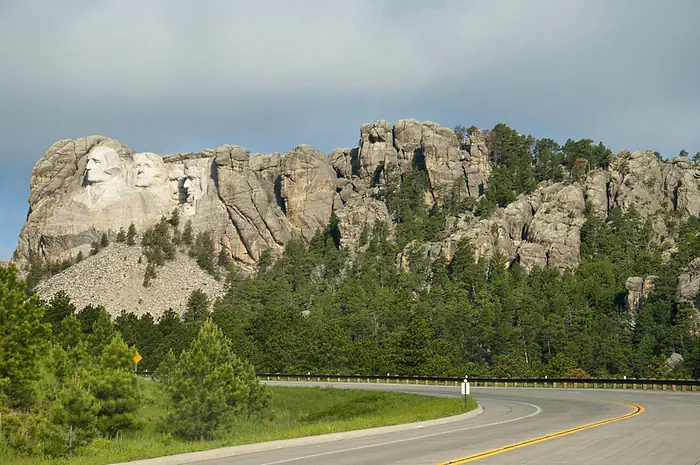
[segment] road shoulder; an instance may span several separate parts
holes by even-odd
[[[220,448],[203,451],[125,462],[120,462],[119,465],[182,465],[190,463],[231,457],[279,449],[319,444],[336,441],[361,438],[397,432],[415,430],[467,420],[475,417],[484,412],[482,405],[478,405],[476,409],[462,414],[448,417],[417,422],[342,432],[298,438]]]

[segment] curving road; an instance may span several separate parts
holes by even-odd
[[[285,448],[196,462],[202,465],[257,465],[290,464],[294,465],[451,464],[469,463],[500,464],[648,464],[700,465],[700,393],[609,390],[503,388],[476,388],[471,391],[485,411],[481,415],[452,423],[379,435]],[[443,396],[460,396],[459,387],[372,384],[298,383],[279,382],[274,384],[315,384],[334,387],[391,390]],[[549,440],[545,437],[554,433],[560,433]]]

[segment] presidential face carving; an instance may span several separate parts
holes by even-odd
[[[107,182],[119,174],[122,168],[121,161],[116,151],[108,147],[99,146],[93,148],[87,155],[87,160],[85,179],[87,183],[92,184]]]
[[[134,157],[136,172],[134,183],[135,186],[140,187],[148,187],[154,184],[155,179],[157,175],[157,168],[159,160],[157,159],[157,155],[149,153],[137,153]]]
[[[186,202],[191,205],[194,205],[195,201],[200,199],[204,193],[201,184],[201,180],[198,168],[195,166],[190,166],[185,168],[185,179],[183,185],[186,197]]]

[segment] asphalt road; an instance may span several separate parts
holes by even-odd
[[[294,465],[407,464],[476,463],[491,464],[651,464],[700,465],[700,393],[611,390],[499,388],[473,388],[472,393],[485,410],[482,414],[467,420],[415,430],[280,449],[214,460],[195,462],[202,465],[257,465],[290,464]],[[326,386],[389,390],[460,397],[459,388],[433,386],[317,383]],[[634,414],[634,415],[597,426],[578,429],[550,439],[541,440],[545,436],[598,422]],[[533,442],[503,451],[497,449],[538,438]],[[487,454],[468,461],[459,460],[496,449],[495,455]],[[641,409],[628,404],[640,405]]]

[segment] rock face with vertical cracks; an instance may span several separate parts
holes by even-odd
[[[281,167],[281,160],[279,154],[250,154],[247,149],[236,146],[230,147],[218,148],[215,160],[218,176],[218,198],[225,207],[231,227],[227,232],[226,237],[234,259],[247,264],[255,264],[265,250],[270,249],[275,253],[281,252],[284,243],[291,238],[291,228],[284,214],[278,184],[278,178]]]
[[[321,230],[327,225],[332,213],[334,200],[337,195],[336,190],[336,175],[326,156],[318,150],[308,145],[301,145],[285,155],[282,162],[281,189],[280,193],[284,201],[284,208],[286,216],[292,227],[306,238],[310,239],[316,231]]]
[[[227,145],[198,152],[169,154],[137,153],[115,139],[99,136],[57,141],[35,165],[30,184],[29,211],[13,261],[25,269],[33,256],[54,262],[88,254],[92,243],[106,233],[112,236],[133,223],[140,233],[177,209],[183,222],[191,220],[195,231],[212,231],[217,250],[224,249],[238,265],[254,270],[264,250],[279,255],[292,237],[308,238],[325,227],[334,213],[337,217],[341,248],[357,249],[378,222],[384,223],[391,234],[393,220],[380,195],[387,183],[402,183],[410,170],[424,170],[428,186],[426,203],[440,205],[447,195],[478,199],[487,191],[491,169],[487,137],[475,128],[461,141],[452,130],[429,121],[402,119],[393,124],[381,119],[361,126],[356,147],[333,150],[328,156],[308,145],[300,145],[284,155],[253,153],[239,146]],[[453,213],[440,240],[423,246],[428,256],[450,260],[459,241],[470,239],[478,260],[500,253],[506,266],[517,263],[525,270],[547,266],[563,270],[576,268],[580,261],[581,228],[590,214],[605,220],[613,209],[637,212],[669,254],[675,249],[675,237],[662,218],[671,211],[681,218],[700,216],[700,169],[686,156],[665,162],[650,151],[621,152],[603,169],[591,170],[584,179],[540,183],[532,193],[522,194],[513,202],[483,218],[470,211]],[[695,272],[685,274],[681,289],[688,300],[696,288]]]

